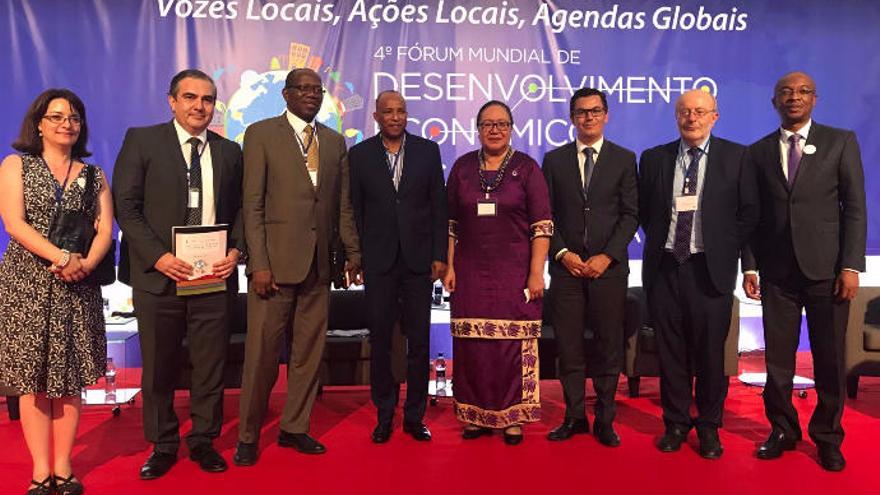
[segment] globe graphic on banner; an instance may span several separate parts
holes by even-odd
[[[286,107],[286,103],[283,98],[282,93],[288,71],[275,70],[262,73],[250,70],[242,73],[240,80],[240,88],[236,90],[228,101],[223,121],[226,137],[242,144],[245,130],[249,125],[262,120],[280,115]],[[330,95],[326,93],[317,117],[317,121],[338,132],[342,132],[342,120],[335,99]]]

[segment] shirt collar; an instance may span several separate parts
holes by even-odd
[[[196,137],[201,142],[200,147],[206,143],[207,139],[207,129],[203,130],[199,135],[193,136],[186,131],[179,123],[175,118],[173,122],[180,146],[182,146],[188,142],[191,137]]]
[[[314,119],[310,122],[305,121],[294,114],[288,109],[285,109],[285,115],[288,121],[298,135],[302,135],[304,131],[306,125],[311,125],[313,130],[316,130],[315,120]]]
[[[402,136],[401,145],[397,153],[393,153],[386,147],[381,135],[379,133],[380,143],[384,151],[390,155],[399,155],[403,151],[406,144],[407,132],[406,134],[405,130]]]
[[[801,136],[805,142],[808,137],[810,128],[812,123],[811,118],[804,126],[797,131],[797,134]],[[787,143],[791,135],[796,134],[784,128],[780,128],[781,133],[780,135],[780,139]]]
[[[711,140],[711,134],[701,143],[696,146],[698,148],[702,151],[702,154],[708,156],[710,142]],[[691,147],[680,138],[679,155],[686,155],[688,151]]]
[[[596,157],[598,157],[604,142],[604,136],[601,136],[596,142],[591,145],[584,144],[580,139],[576,139],[576,145],[578,153],[583,153],[584,149],[588,147],[592,147],[596,152]]]

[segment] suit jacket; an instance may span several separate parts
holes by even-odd
[[[446,261],[448,232],[446,194],[442,164],[438,145],[432,141],[407,133],[403,153],[403,167],[399,187],[395,190],[388,168],[385,149],[379,134],[350,148],[349,156],[351,183],[351,197],[364,260],[363,268],[370,273],[382,273],[392,268],[399,252],[410,271],[418,273],[429,271],[432,261]]]
[[[112,186],[117,221],[123,234],[120,251],[119,280],[135,288],[154,294],[167,294],[173,287],[172,280],[154,268],[156,261],[164,254],[172,251],[171,232],[173,226],[185,225],[188,186],[186,176],[187,165],[172,121],[154,126],[129,129],[115,163]],[[212,164],[216,223],[230,225],[226,246],[245,252],[241,218],[242,151],[237,144],[209,130],[207,134]],[[227,289],[234,293],[238,291],[238,280],[234,272],[227,280]]]
[[[759,208],[753,169],[744,157],[745,146],[713,136],[710,140],[700,206],[705,260],[713,287],[719,293],[732,294],[736,282],[739,253],[757,223]],[[642,284],[648,289],[657,275],[665,248],[671,220],[675,167],[680,140],[646,150],[640,158],[639,193],[640,201],[640,222],[645,233]]]
[[[628,246],[638,227],[638,198],[636,160],[633,152],[605,139],[601,147],[585,198],[582,189],[582,181],[579,169],[576,142],[569,143],[546,154],[543,161],[542,168],[548,187],[555,229],[550,246],[550,271],[552,275],[569,272],[555,257],[565,247],[585,260],[591,256],[605,253],[613,260],[602,277],[626,277],[629,272],[628,259]],[[583,243],[585,228],[587,233],[587,247]]]
[[[349,194],[349,175],[347,150],[343,137],[320,123],[316,124],[319,159],[317,186],[313,186],[293,129],[284,114],[252,124],[246,131],[244,141],[243,218],[249,256],[246,273],[249,275],[255,271],[270,270],[277,284],[297,284],[305,279],[316,255],[318,275],[321,281],[329,281],[332,241],[337,236],[341,237],[347,259],[360,267],[360,249]]]
[[[778,129],[750,146],[748,156],[756,171],[761,207],[761,217],[749,248],[743,252],[743,270],[760,270],[761,275],[777,280],[788,275],[795,264],[809,280],[825,280],[834,278],[842,268],[865,271],[865,259],[867,220],[863,170],[858,143],[854,132],[821,125],[813,121],[804,147],[813,145],[816,151],[812,154],[803,153],[793,187],[789,187],[782,170],[779,143],[780,133]]]

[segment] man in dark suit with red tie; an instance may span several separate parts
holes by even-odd
[[[656,331],[660,359],[661,395],[665,433],[656,445],[661,452],[678,451],[692,426],[696,426],[702,458],[719,459],[723,451],[718,433],[728,388],[728,379],[724,373],[724,346],[729,330],[739,254],[758,220],[758,203],[753,171],[742,158],[746,147],[711,135],[711,131],[718,118],[717,103],[712,95],[702,89],[685,92],[677,101],[674,109],[681,139],[645,151],[640,158],[639,190],[641,223],[645,234],[642,281],[646,290],[651,321]],[[694,401],[699,415],[692,420],[689,409]]]
[[[224,472],[228,465],[212,446],[213,439],[219,436],[223,418],[223,372],[228,344],[230,307],[238,289],[236,268],[244,243],[241,218],[242,152],[238,145],[208,130],[213,116],[216,88],[210,77],[198,70],[183,70],[172,79],[167,99],[174,117],[172,121],[154,126],[129,129],[115,164],[113,188],[117,221],[123,234],[120,252],[119,280],[132,286],[143,364],[142,382],[144,430],[147,440],[154,444],[154,451],[140,470],[141,479],[154,479],[163,475],[176,463],[179,440],[178,419],[174,410],[174,392],[180,370],[177,364],[186,337],[192,366],[191,407],[192,429],[187,438],[191,458],[207,472]],[[227,258],[213,267],[214,274],[226,280],[226,290],[218,293],[177,296],[175,281],[185,280],[194,268],[172,254],[172,226],[228,224]]]
[[[567,440],[575,434],[589,432],[584,403],[585,367],[584,328],[592,329],[597,348],[595,361],[590,363],[593,386],[597,395],[595,410],[594,433],[599,442],[610,447],[620,446],[620,439],[612,425],[616,409],[614,398],[623,361],[623,332],[624,310],[629,269],[627,248],[638,226],[638,198],[635,153],[604,138],[603,129],[608,120],[608,108],[605,94],[593,88],[580,88],[570,99],[570,118],[577,132],[577,140],[547,153],[541,167],[548,185],[555,227],[550,246],[551,310],[560,363],[560,376],[566,405],[565,420],[548,434],[550,441]]]
[[[398,320],[407,339],[407,392],[404,407],[403,430],[417,440],[428,441],[432,436],[424,421],[429,371],[429,340],[432,282],[445,274],[447,254],[447,206],[442,164],[438,144],[406,132],[407,117],[406,102],[397,91],[384,91],[377,96],[374,118],[379,127],[379,134],[352,147],[349,153],[351,198],[362,247],[366,294],[370,319],[371,364],[371,396],[377,410],[378,421],[371,437],[374,443],[385,443],[390,439],[399,390],[392,375],[391,358],[392,333]]]
[[[843,348],[850,303],[858,289],[858,273],[864,271],[867,221],[863,171],[858,144],[854,132],[825,126],[810,120],[817,98],[815,81],[806,73],[794,72],[782,77],[776,84],[772,101],[781,119],[781,127],[750,146],[749,156],[757,172],[762,216],[749,250],[743,256],[744,289],[748,297],[762,300],[767,380],[764,395],[765,410],[772,427],[771,435],[756,452],[759,459],[776,459],[785,451],[794,449],[802,434],[791,397],[802,310],[806,312],[818,402],[809,424],[809,434],[817,445],[820,465],[829,471],[841,471],[846,465],[840,449],[844,434],[841,424],[844,402],[845,379]]]

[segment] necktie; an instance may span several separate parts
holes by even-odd
[[[593,147],[586,147],[582,152],[585,154],[586,158],[584,165],[584,169],[582,189],[585,202],[587,198],[588,188],[595,165],[593,156],[596,151]],[[588,216],[589,212],[587,205],[585,203],[584,208],[584,232],[583,243],[585,249],[589,250],[588,241],[588,230],[589,220]]]
[[[788,182],[789,186],[793,186],[802,156],[802,152],[799,146],[800,142],[800,135],[795,133],[789,137],[789,151],[787,167]]]
[[[593,147],[588,147],[583,150],[583,152],[586,156],[586,162],[585,160],[584,170],[583,187],[584,197],[586,197],[588,190],[588,188],[595,165],[594,159],[593,157],[596,151]]]
[[[200,225],[202,222],[202,202],[203,198],[199,148],[200,142],[198,138],[192,137],[187,141],[191,146],[191,157],[188,178],[187,204],[188,206],[186,216],[186,225]],[[189,199],[192,191],[197,191],[198,201],[194,208],[189,206]]]
[[[690,256],[690,246],[694,215],[695,211],[679,211],[677,215],[675,234],[672,254],[676,261],[680,264],[684,263]],[[692,196],[697,194],[697,186],[699,162],[702,151],[700,148],[692,147],[687,152],[691,158],[690,162],[686,170],[682,192],[682,196]]]
[[[309,172],[317,173],[319,164],[318,146],[316,141],[314,139],[314,128],[310,125],[305,125],[304,132],[306,138],[304,141],[304,146],[306,146],[306,164]]]

